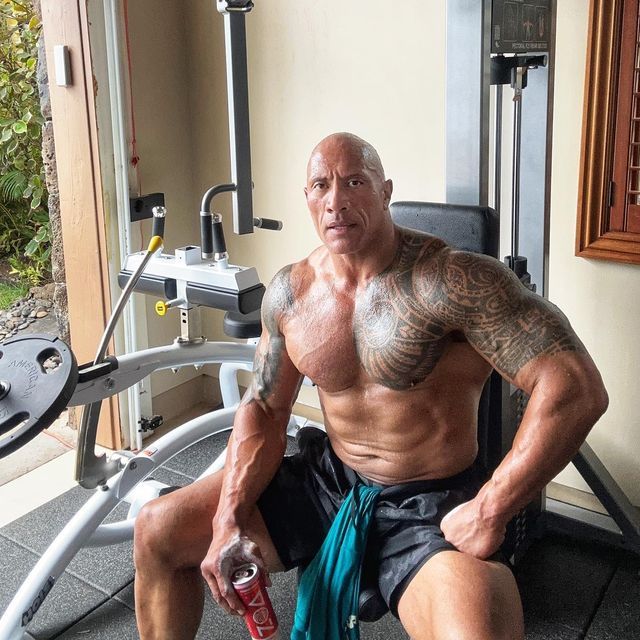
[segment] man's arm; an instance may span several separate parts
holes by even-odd
[[[470,344],[504,377],[529,395],[529,402],[511,449],[474,500],[461,506],[442,521],[442,529],[446,538],[462,551],[484,559],[495,552],[503,540],[507,523],[524,506],[572,459],[594,424],[607,408],[608,398],[598,370],[564,315],[552,304],[525,288],[512,272],[496,260],[462,252],[450,252],[444,267],[442,301],[451,323],[463,332]]]
[[[275,474],[286,449],[286,427],[302,378],[287,354],[284,337],[280,330],[282,318],[293,305],[290,278],[291,267],[287,267],[277,274],[267,289],[262,306],[263,331],[256,352],[252,382],[239,406],[228,445],[222,487],[217,510],[213,520],[212,542],[201,568],[216,601],[229,612],[242,612],[242,605],[232,588],[230,579],[234,567],[247,562],[254,562],[266,573],[264,563],[258,547],[245,533],[257,500]]]

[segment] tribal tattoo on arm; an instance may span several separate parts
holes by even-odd
[[[535,358],[567,352],[587,353],[585,348],[573,330],[566,316],[553,304],[527,289],[512,271],[495,259],[483,255],[460,251],[445,250],[442,255],[439,278],[440,283],[435,298],[437,314],[448,326],[462,330],[469,343],[501,373],[513,380],[519,370]],[[419,292],[423,286],[417,271],[415,286]]]
[[[269,285],[263,299],[261,314],[262,318],[263,332],[257,348],[254,361],[252,381],[242,400],[242,405],[258,403],[267,413],[271,413],[274,396],[286,377],[285,370],[290,374],[293,367],[286,352],[285,339],[280,329],[280,324],[286,314],[292,310],[294,305],[294,299],[291,283],[291,264],[278,272]],[[303,377],[299,375],[298,389]]]

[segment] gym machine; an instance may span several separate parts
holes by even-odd
[[[93,361],[79,366],[71,350],[60,339],[43,335],[15,337],[0,344],[0,458],[10,454],[48,427],[65,407],[85,405],[78,440],[76,479],[81,486],[96,491],[61,531],[26,578],[0,620],[0,639],[11,640],[23,638],[32,619],[74,556],[81,548],[111,545],[131,539],[135,517],[144,504],[170,488],[147,476],[181,451],[203,439],[231,428],[239,399],[236,371],[252,369],[256,343],[208,342],[202,335],[199,315],[202,305],[242,314],[259,311],[264,289],[255,269],[230,264],[219,214],[210,211],[213,198],[222,193],[232,193],[234,229],[237,234],[252,233],[254,228],[281,229],[280,221],[253,217],[245,31],[245,16],[253,7],[251,0],[216,0],[225,25],[232,179],[229,183],[214,186],[204,194],[200,213],[201,245],[178,248],[173,255],[161,253],[166,211],[160,203],[151,209],[154,233],[147,250],[127,256],[118,279],[123,291],[114,308]],[[186,422],[139,452],[119,451],[109,456],[95,454],[97,423],[102,401],[140,382],[154,371],[215,363],[221,364],[221,390],[224,407]],[[173,308],[179,310],[181,333],[171,344],[118,356],[106,355],[108,344],[129,297],[135,291],[163,297],[155,306],[161,315]],[[122,501],[130,504],[125,520],[104,524],[105,517]],[[201,477],[223,468],[224,452],[202,473]],[[306,421],[293,415],[287,433],[294,434]]]
[[[448,203],[491,206],[498,212],[502,224],[510,223],[510,252],[504,261],[528,287],[542,295],[547,293],[551,134],[556,0],[447,0],[447,64],[446,191]],[[589,445],[585,442],[572,462],[611,517],[554,500],[542,494],[515,519],[508,531],[508,543],[516,561],[522,556],[532,541],[546,531],[559,531],[582,538],[604,542],[640,553],[640,511],[633,506]],[[509,450],[527,403],[525,395],[495,375],[492,385],[492,421],[501,433],[502,448],[498,460]],[[512,144],[512,163],[506,172],[502,162],[504,145],[503,86],[508,84],[513,91]],[[502,189],[509,177],[511,184],[511,206],[510,217],[503,212]]]
[[[118,279],[123,290],[93,361],[78,367],[72,352],[60,340],[46,336],[17,337],[0,345],[0,457],[9,454],[49,425],[65,406],[85,405],[79,442],[76,478],[82,486],[97,490],[63,529],[28,576],[0,620],[0,639],[21,639],[40,606],[76,553],[83,547],[109,545],[131,539],[135,517],[142,505],[169,488],[147,477],[167,460],[195,442],[230,428],[239,398],[232,382],[236,370],[250,369],[256,345],[208,342],[201,335],[198,314],[200,305],[246,314],[258,310],[264,289],[255,271],[230,264],[219,215],[210,210],[214,196],[231,192],[235,233],[251,233],[255,227],[279,228],[278,222],[254,217],[252,211],[244,18],[253,6],[250,0],[216,0],[225,23],[232,171],[231,182],[211,187],[203,197],[200,214],[201,245],[178,248],[174,255],[159,253],[166,211],[159,205],[153,210],[154,236],[147,251],[128,256]],[[549,101],[548,80],[553,63],[553,1],[528,2],[541,10],[544,40],[520,42],[514,35],[513,3],[472,0],[448,0],[448,43],[447,200],[452,203],[489,205],[490,154],[489,125],[491,77],[498,88],[510,83],[515,97],[512,246],[507,262],[531,286],[545,294],[546,230],[539,250],[530,245],[530,215],[523,205],[540,202],[537,227],[546,229],[548,198],[548,159],[530,158],[536,143],[546,149],[549,136],[546,108],[543,115],[522,109],[523,94],[533,104],[541,93],[543,104]],[[94,455],[96,426],[101,401],[132,386],[156,370],[201,365],[220,362],[226,369],[220,380],[226,407],[185,423],[137,453],[121,450],[108,458]],[[182,334],[171,344],[121,356],[106,356],[106,346],[128,297],[134,291],[163,296],[157,310],[179,309]],[[607,528],[582,525],[596,536],[640,552],[638,514],[585,444],[575,462],[620,528],[614,532]],[[510,535],[515,539],[516,557],[542,526],[577,530],[579,525],[543,507],[543,496],[516,521]],[[494,418],[502,425],[501,444],[506,451],[527,399],[502,383],[494,393],[501,413]],[[493,207],[501,209],[501,126],[495,126]],[[103,525],[104,518],[123,500],[131,504],[127,517],[121,521]],[[216,471],[224,464],[221,456],[202,475]],[[289,434],[299,427],[295,419],[289,424]],[[528,261],[520,254],[521,248],[533,257]],[[52,358],[58,365],[51,370],[47,364]],[[499,14],[504,23],[491,23]],[[496,115],[502,102],[495,98]],[[542,125],[543,133],[531,134]]]

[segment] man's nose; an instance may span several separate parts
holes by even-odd
[[[326,205],[326,210],[333,213],[340,211],[346,210],[348,203],[348,197],[341,185],[335,185],[329,190]]]

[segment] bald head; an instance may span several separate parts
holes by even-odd
[[[345,132],[340,132],[329,135],[319,142],[313,150],[310,157],[307,167],[307,176],[309,177],[313,172],[318,159],[324,158],[328,155],[339,154],[352,154],[357,156],[362,160],[363,166],[377,175],[381,181],[385,181],[385,173],[379,155],[373,146],[361,138],[353,134]]]

